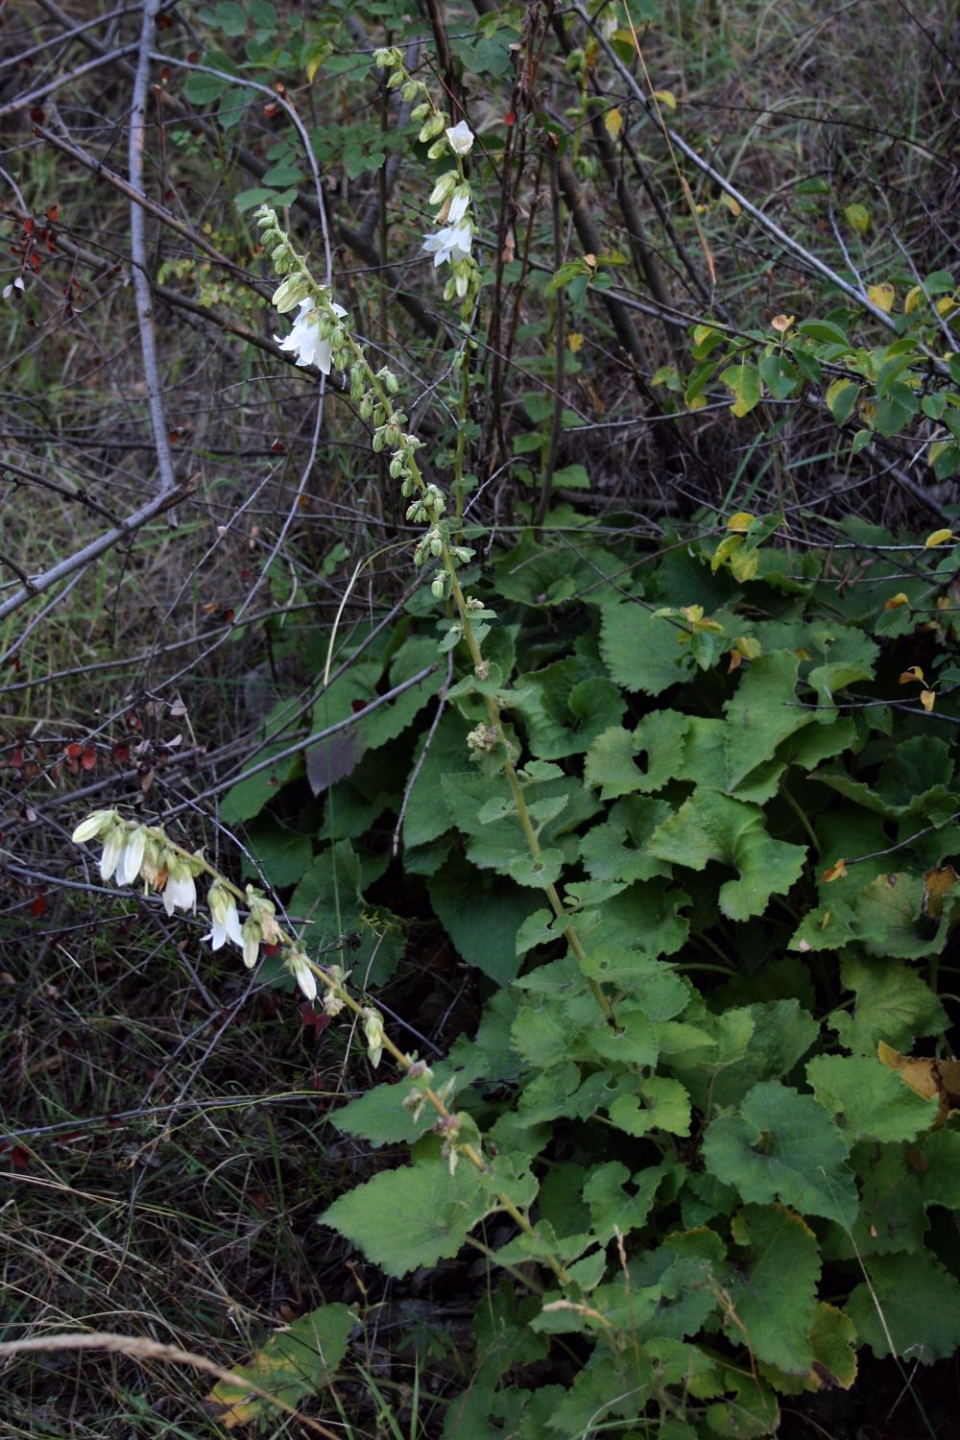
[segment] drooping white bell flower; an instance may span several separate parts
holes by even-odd
[[[474,142],[474,135],[465,121],[461,120],[457,125],[446,129],[445,133],[452,150],[459,156],[465,156],[470,153]]]
[[[174,908],[189,911],[195,910],[197,898],[195,879],[188,866],[183,860],[173,859],[169,863],[168,873],[162,896],[164,908],[169,917],[173,914]]]
[[[284,340],[274,337],[281,350],[294,353],[296,357],[296,364],[301,367],[313,365],[324,375],[329,375],[332,364],[332,344],[329,334],[322,333],[327,327],[321,325],[322,313],[317,310],[312,296],[299,301],[299,312],[290,334]],[[343,307],[331,302],[330,307],[339,318],[348,314]]]
[[[244,938],[234,897],[220,885],[214,884],[209,891],[208,900],[211,914],[212,926],[211,932],[202,938],[210,941],[213,950],[221,949],[228,939],[240,949],[244,949]]]
[[[307,957],[301,949],[291,947],[284,955],[284,960],[286,967],[293,975],[301,991],[310,1002],[316,999],[318,992],[317,981]]]
[[[435,269],[446,262],[454,263],[470,258],[472,243],[472,230],[469,224],[462,223],[446,226],[433,235],[426,237],[422,249],[433,256]]]

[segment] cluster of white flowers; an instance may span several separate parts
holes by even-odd
[[[114,810],[95,812],[77,826],[71,839],[77,844],[97,838],[104,843],[99,865],[101,877],[127,887],[142,878],[147,889],[159,893],[168,916],[176,910],[196,912],[198,900],[196,878],[208,868],[201,855],[189,855],[167,842],[162,832],[125,820]],[[247,916],[241,925],[236,896],[224,881],[215,877],[207,896],[212,928],[203,938],[217,951],[229,941],[242,951],[245,965],[251,969],[256,962],[261,944],[283,945],[283,961],[308,1000],[314,1000],[318,992],[317,978],[308,957],[296,946],[288,942],[275,917],[275,906],[250,885],[246,887]]]
[[[196,878],[204,866],[201,857],[189,857],[167,846],[161,838],[144,826],[125,822],[115,810],[95,812],[77,826],[72,837],[75,844],[96,838],[102,839],[103,847],[99,866],[101,877],[106,881],[112,878],[120,886],[131,885],[142,877],[147,887],[161,894],[166,913],[171,916],[175,909],[194,911],[197,903]]]
[[[347,310],[329,299],[325,308],[320,309],[311,295],[298,301],[299,312],[289,335],[284,339],[274,337],[281,350],[294,353],[297,365],[303,367],[314,365],[323,375],[329,375],[334,359],[334,341],[336,333],[336,319],[346,316]]]
[[[345,328],[339,323],[348,312],[333,300],[328,288],[317,284],[310,275],[304,258],[297,254],[285,233],[279,229],[275,212],[268,206],[261,206],[255,217],[263,229],[264,244],[268,247],[275,272],[285,276],[272,295],[272,303],[281,315],[300,307],[292,330],[286,338],[273,336],[281,350],[294,354],[299,367],[315,366],[323,375],[329,375],[333,364],[342,369],[347,362]]]
[[[436,218],[439,230],[425,237],[422,249],[433,257],[435,269],[448,262],[453,270],[453,282],[446,287],[445,298],[451,298],[454,292],[461,300],[467,295],[475,268],[472,253],[474,225],[470,216],[471,190],[458,164],[457,169],[448,171],[439,179],[431,194],[429,203],[438,207]],[[469,154],[474,142],[474,135],[464,120],[444,131],[447,144],[458,159]]]

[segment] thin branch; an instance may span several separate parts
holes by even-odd
[[[0,106],[0,119],[22,110],[36,106],[44,99],[66,85],[74,83],[88,73],[103,68],[104,64],[112,62],[119,58],[136,52],[139,46],[129,45],[116,49],[106,50],[97,58],[77,67],[36,89],[20,95]]]
[[[135,512],[117,526],[41,574],[32,578],[18,591],[0,606],[0,620],[101,555],[118,543],[133,536],[139,528],[190,494],[193,488],[192,480],[188,480],[170,492],[156,498]],[[0,665],[7,659],[6,653],[0,657]]]
[[[135,302],[144,368],[144,376],[158,469],[160,496],[167,495],[176,488],[174,466],[157,357],[156,337],[153,322],[153,302],[148,274],[144,209],[132,196],[130,207],[132,274]],[[129,134],[128,167],[130,186],[137,197],[145,194],[143,166],[145,143],[145,119],[151,48],[153,44],[160,0],[144,0],[138,60],[134,84]],[[175,512],[169,512],[168,523],[176,525]]]
[[[326,1440],[340,1440],[339,1435],[269,1391],[259,1386],[246,1375],[240,1376],[198,1354],[170,1345],[147,1339],[105,1332],[53,1334],[4,1342],[0,1343],[0,1357],[36,1352],[63,1350],[99,1350],[126,1355],[136,1360],[161,1362],[193,1368],[214,1377],[233,1391],[239,1388],[245,1393],[252,1393],[301,1423]],[[223,1402],[228,1411],[230,1402]]]

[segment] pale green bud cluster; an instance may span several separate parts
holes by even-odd
[[[445,497],[436,485],[427,483],[421,493],[416,495],[407,509],[405,517],[413,523],[422,524],[434,524],[444,512],[446,507]]]
[[[469,749],[476,752],[489,753],[496,747],[499,738],[497,731],[493,726],[485,725],[480,723],[466,736],[466,742]]]

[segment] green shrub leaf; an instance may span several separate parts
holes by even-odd
[[[853,1224],[858,1204],[854,1179],[847,1165],[848,1150],[835,1126],[813,1097],[800,1094],[778,1081],[765,1081],[753,1087],[744,1098],[739,1114],[715,1119],[705,1134],[703,1150],[706,1167],[716,1178],[735,1187],[745,1202],[763,1204],[778,1200],[804,1214],[825,1216],[845,1225]]]

